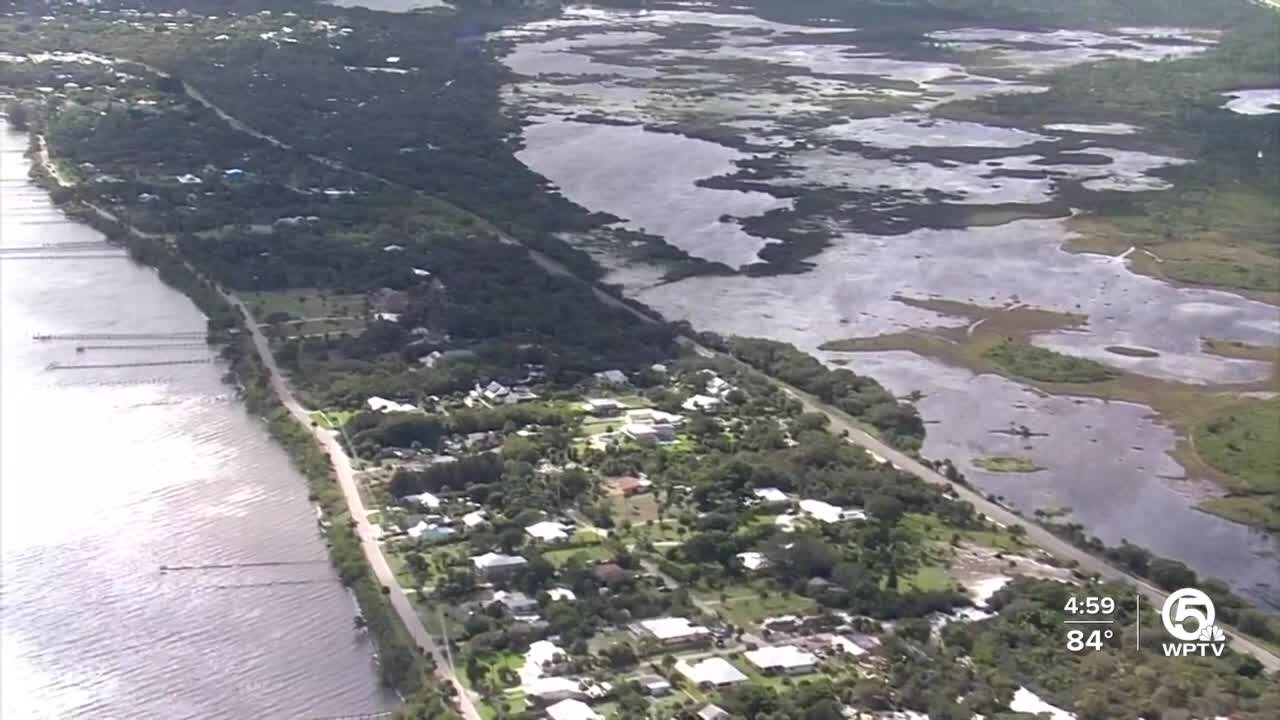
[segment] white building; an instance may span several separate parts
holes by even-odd
[[[700,394],[695,394],[683,402],[681,406],[685,410],[693,412],[696,411],[708,412],[716,409],[722,402],[717,398]]]
[[[441,504],[441,500],[436,496],[428,492],[425,492],[414,495],[406,495],[403,499],[410,502],[429,509],[438,509]]]
[[[408,529],[407,533],[412,539],[417,540],[421,539],[425,535],[431,534],[432,539],[439,539],[456,534],[453,529],[434,523],[429,523],[425,520],[421,520],[414,526]]]
[[[578,700],[569,698],[550,706],[546,710],[547,717],[551,720],[603,720],[602,716],[593,711],[590,706]]]
[[[768,673],[801,674],[811,672],[816,668],[817,662],[816,656],[793,645],[767,647],[746,651],[743,656],[754,666],[764,672]]]
[[[720,398],[722,398],[736,388],[733,385],[717,376],[713,376],[707,381],[705,389],[708,394]]]
[[[582,406],[584,410],[593,415],[598,416],[610,416],[618,414],[623,410],[624,406],[616,400],[609,398],[590,398],[585,400]]]
[[[546,543],[552,543],[569,539],[569,531],[572,527],[557,521],[543,521],[529,526],[525,528],[525,533],[537,540]]]
[[[615,385],[629,385],[629,381],[625,373],[620,370],[613,369],[594,373],[593,376],[596,381],[601,383]]]
[[[516,591],[500,591],[494,593],[491,601],[501,605],[514,615],[522,615],[535,613],[538,608],[537,602],[523,593]]]
[[[481,555],[473,556],[470,559],[477,572],[487,577],[497,576],[527,565],[527,560],[522,557],[490,552]]]
[[[549,597],[551,601],[572,601],[576,600],[576,595],[572,590],[565,588],[557,587],[547,591]]]
[[[674,668],[691,682],[700,687],[708,686],[723,687],[738,684],[746,681],[748,677],[722,657],[711,657],[692,664],[679,660]]]
[[[685,422],[685,418],[679,414],[668,413],[658,409],[646,408],[629,410],[626,413],[626,423],[656,426],[657,425],[669,425],[674,428],[681,428]]]
[[[820,500],[807,499],[799,501],[799,506],[801,511],[819,521],[828,524],[854,519],[866,519],[866,513],[860,510],[847,510]]]
[[[465,528],[472,529],[483,525],[487,522],[484,510],[476,510],[462,516],[461,521]]]
[[[687,618],[675,617],[665,617],[639,621],[636,625],[641,631],[656,640],[665,644],[677,644],[690,641],[699,640],[710,635],[710,630],[705,627],[691,623]]]
[[[403,412],[416,412],[419,408],[410,404],[402,403],[376,396],[366,399],[366,405],[373,411],[382,413]]]
[[[754,496],[764,503],[770,505],[785,504],[789,502],[788,496],[782,491],[775,487],[766,487],[764,488],[756,488],[752,491]]]
[[[746,570],[754,572],[763,569],[769,565],[769,559],[762,553],[754,551],[747,551],[738,554],[736,556],[740,565]]]
[[[623,434],[641,444],[652,445],[662,443],[673,442],[678,438],[674,427],[668,424],[655,424],[629,423],[620,428]]]

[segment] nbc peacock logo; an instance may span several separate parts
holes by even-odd
[[[1203,656],[1221,656],[1225,650],[1226,635],[1222,629],[1215,624],[1216,608],[1207,594],[1195,588],[1183,588],[1169,595],[1161,609],[1162,622],[1167,633],[1179,642],[1162,643],[1162,648],[1166,656],[1173,657],[1198,655]]]

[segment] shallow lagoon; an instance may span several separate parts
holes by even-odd
[[[1184,161],[1140,151],[1122,141],[1142,128],[1067,118],[1031,130],[931,118],[924,111],[949,97],[1038,90],[1024,79],[1050,68],[1114,54],[1146,60],[1201,52],[1214,38],[1190,29],[1124,28],[1107,35],[1066,31],[1020,36],[974,29],[945,37],[969,50],[996,50],[1005,70],[1000,80],[952,63],[860,52],[854,43],[839,44],[740,16],[594,11],[570,16],[577,37],[643,30],[667,36],[632,48],[627,60],[658,68],[659,76],[578,83],[587,104],[567,106],[551,92],[515,99],[543,116],[526,128],[523,160],[584,206],[621,215],[692,254],[740,266],[767,241],[743,234],[736,219],[777,207],[767,193],[701,189],[696,182],[734,171],[751,153],[635,127],[573,132],[544,115],[594,111],[651,123],[689,122],[733,132],[773,154],[777,170],[750,188],[869,194],[878,200],[857,210],[892,215],[930,204],[1041,206],[1058,201],[1064,182],[1093,191],[1155,191],[1169,186],[1158,171]],[[1089,315],[1087,329],[1039,336],[1035,342],[1152,376],[1192,382],[1242,382],[1265,377],[1264,364],[1203,354],[1201,335],[1264,344],[1280,344],[1276,308],[1227,293],[1175,287],[1131,272],[1123,258],[1067,253],[1061,247],[1071,237],[1064,220],[1022,220],[986,227],[913,229],[893,236],[851,232],[838,213],[806,219],[838,232],[831,246],[810,259],[814,269],[798,275],[695,277],[663,284],[656,273],[619,262],[611,279],[670,318],[688,320],[700,329],[777,338],[814,352],[825,341],[965,323],[895,301],[894,294],[993,305],[1016,302]],[[922,391],[921,412],[930,422],[925,455],[953,458],[977,485],[1023,509],[1067,505],[1090,530],[1112,543],[1126,538],[1225,579],[1256,598],[1280,591],[1280,542],[1193,508],[1212,488],[1191,483],[1168,453],[1177,438],[1145,406],[1043,395],[1013,381],[943,366],[911,353],[818,354],[874,376],[899,394]],[[1032,475],[984,473],[971,465],[977,456],[1018,451],[1048,468]],[[1050,436],[1030,441],[990,432],[1023,423]],[[1156,357],[1125,357],[1105,349],[1115,345],[1149,348]],[[705,39],[709,25],[716,41],[688,45],[688,37]],[[706,76],[702,88],[672,82]],[[698,208],[680,208],[691,197],[698,197]],[[506,59],[518,73],[521,55]],[[626,95],[644,100],[627,108]]]

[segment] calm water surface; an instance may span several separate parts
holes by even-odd
[[[895,301],[897,295],[998,306],[1014,302],[1089,316],[1088,327],[1037,336],[1035,343],[1147,375],[1193,383],[1252,382],[1268,376],[1265,364],[1207,355],[1200,346],[1204,335],[1272,346],[1280,342],[1280,309],[1228,293],[1175,286],[1133,273],[1122,258],[1064,252],[1070,232],[1063,219],[1027,219],[995,225],[940,229],[910,226],[906,212],[942,202],[971,206],[1035,206],[1058,199],[1064,183],[1077,182],[1087,191],[1154,191],[1170,187],[1159,171],[1188,160],[1151,154],[1121,141],[1143,129],[1062,116],[1043,128],[1007,128],[935,118],[928,111],[941,100],[1036,90],[1040,71],[1106,56],[1123,39],[1137,60],[1195,53],[1207,48],[1213,36],[1189,30],[1118,27],[1112,35],[1059,30],[1038,34],[1034,51],[999,29],[973,28],[936,39],[999,51],[1021,76],[1010,82],[925,58],[876,56],[823,28],[780,26],[750,15],[689,12],[631,12],[571,7],[560,17],[507,33],[515,48],[503,59],[520,77],[505,99],[528,119],[520,159],[584,207],[616,214],[696,256],[739,266],[753,261],[766,239],[743,233],[740,220],[781,207],[759,182],[747,193],[698,186],[749,155],[713,142],[616,124],[585,125],[570,118],[585,111],[648,124],[689,123],[737,131],[787,171],[766,184],[792,191],[839,189],[876,197],[838,210],[795,219],[828,228],[839,236],[800,274],[705,276],[667,283],[638,263],[615,262],[610,280],[665,316],[716,332],[776,338],[878,379],[895,393],[924,392],[918,406],[929,424],[925,456],[952,459],[983,491],[998,494],[1025,512],[1056,505],[1110,544],[1127,539],[1227,582],[1262,605],[1280,610],[1280,540],[1195,509],[1214,487],[1192,481],[1168,454],[1179,438],[1149,408],[1126,403],[1044,395],[1011,380],[947,367],[910,353],[820,354],[825,341],[966,323]],[[1033,474],[988,474],[972,465],[976,457],[1004,452],[1029,456],[1047,469]],[[849,220],[878,217],[902,230],[878,235]],[[1158,352],[1153,358],[1127,358],[1106,350],[1119,344]],[[998,432],[1023,423],[1043,435],[1027,441]],[[1149,40],[1172,33],[1195,41],[1178,47]],[[623,68],[611,76],[597,77],[602,59]],[[636,68],[658,68],[657,78],[630,72]],[[1088,151],[1089,163],[1058,150]]]
[[[46,370],[49,363],[116,363],[209,357],[215,353],[200,345],[162,349],[90,349],[77,354],[76,345],[129,345],[121,341],[33,341],[32,334],[172,332],[204,329],[205,318],[184,296],[161,283],[154,271],[122,258],[18,259],[11,249],[0,258],[0,663],[0,717],[16,720],[43,718],[314,718],[390,708],[397,700],[378,686],[370,640],[353,630],[353,602],[330,568],[301,475],[220,380],[226,368],[220,363],[142,368]],[[26,138],[0,125],[0,248],[101,241],[95,230],[64,222],[45,194],[27,182]],[[160,566],[292,562],[288,565],[161,572]],[[120,254],[104,246],[84,254]]]

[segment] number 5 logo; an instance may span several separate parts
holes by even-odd
[[[1167,632],[1176,639],[1186,642],[1195,642],[1199,640],[1202,631],[1213,626],[1217,614],[1212,600],[1203,592],[1194,588],[1183,588],[1171,594],[1164,603],[1161,612],[1163,624]],[[1188,621],[1194,621],[1194,628],[1188,628]]]

